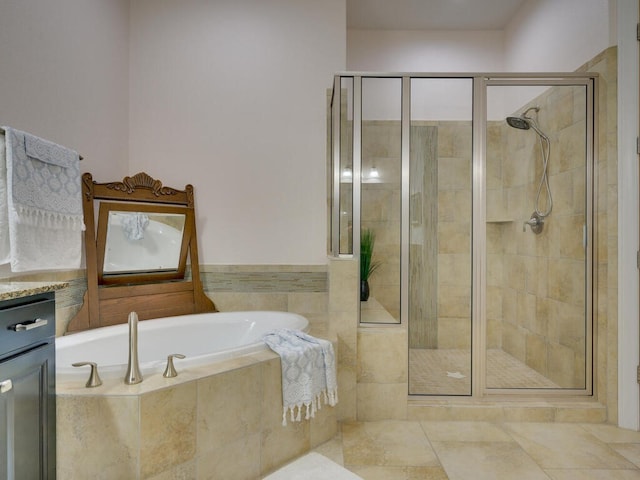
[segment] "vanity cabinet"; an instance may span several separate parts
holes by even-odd
[[[0,477],[9,480],[55,480],[55,342],[55,313],[54,292],[13,299],[0,302]]]

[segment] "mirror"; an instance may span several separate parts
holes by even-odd
[[[199,271],[193,187],[189,184],[182,190],[164,186],[161,182],[142,172],[117,182],[102,183],[94,182],[90,173],[83,174],[83,205],[85,228],[85,247],[87,274],[87,290],[82,308],[69,324],[67,333],[126,322],[129,311],[137,311],[139,320],[211,311],[216,311],[215,305],[204,293]]]
[[[101,202],[99,208],[97,240],[98,252],[98,279],[100,284],[140,281],[183,278],[188,244],[190,236],[186,230],[188,212],[186,208],[161,205],[143,205]]]
[[[120,274],[130,272],[146,272],[175,271],[178,267],[183,234],[185,214],[161,214],[153,213],[117,211],[110,211],[108,216],[105,249],[105,256],[103,264],[103,274]]]

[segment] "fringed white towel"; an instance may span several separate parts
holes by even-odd
[[[291,421],[301,421],[303,408],[306,408],[305,419],[314,418],[316,410],[321,408],[321,400],[324,399],[324,403],[335,406],[338,401],[335,353],[330,341],[313,337],[299,330],[279,329],[266,334],[263,338],[266,344],[280,356],[282,368],[283,412],[283,426],[287,424],[287,413],[289,413]]]
[[[0,132],[0,265],[7,264],[10,260],[10,247],[9,228],[7,194],[6,156],[5,143],[5,137],[4,133]]]
[[[84,228],[82,207],[79,158],[77,152],[18,130],[4,126],[6,134],[7,201],[9,225],[11,270],[16,272],[57,269],[72,269],[80,267],[82,232]]]

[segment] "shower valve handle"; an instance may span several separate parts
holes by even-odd
[[[523,232],[527,231],[526,230],[526,226],[529,225],[533,233],[538,234],[542,232],[544,221],[542,216],[535,212],[531,214],[531,218],[523,223]]]

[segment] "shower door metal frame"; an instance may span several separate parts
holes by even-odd
[[[594,396],[594,353],[597,339],[594,330],[594,313],[597,309],[593,287],[597,285],[595,263],[596,201],[596,172],[598,145],[597,123],[598,113],[598,74],[589,72],[479,73],[441,73],[344,72],[335,74],[332,105],[332,153],[333,185],[330,253],[335,257],[348,257],[359,258],[360,250],[361,177],[362,147],[362,78],[398,78],[402,80],[401,141],[401,200],[400,265],[400,326],[408,328],[409,281],[409,189],[411,80],[415,78],[454,79],[472,79],[472,219],[471,270],[472,274],[471,315],[472,340],[471,345],[471,395],[456,398],[506,397],[523,396],[547,397]],[[487,91],[488,86],[584,86],[586,90],[586,189],[585,222],[586,226],[585,275],[585,388],[531,389],[488,389],[486,383],[486,245],[486,196],[485,173],[486,169]],[[340,133],[340,113],[335,112],[336,104],[340,110],[341,78],[351,78],[353,82],[353,202],[352,255],[339,254],[340,233],[339,229]],[[450,395],[429,395],[429,399],[451,398]],[[425,395],[414,395],[421,399]]]
[[[472,397],[523,396],[548,397],[569,396],[594,396],[594,352],[596,348],[596,338],[594,330],[594,314],[597,310],[593,287],[597,285],[595,264],[596,200],[595,196],[596,186],[595,166],[597,162],[598,143],[597,126],[598,111],[596,103],[598,75],[589,73],[542,73],[538,74],[493,74],[475,78],[474,87],[474,121],[473,210],[473,241],[472,266],[473,278],[472,319],[472,326],[479,326],[472,334]],[[487,88],[491,86],[578,86],[585,87],[586,110],[585,115],[585,221],[586,231],[584,235],[585,247],[585,280],[584,284],[585,300],[584,322],[585,334],[585,388],[536,389],[532,388],[488,388],[486,380],[487,323],[486,312],[486,188],[484,174],[486,170],[486,134]]]

